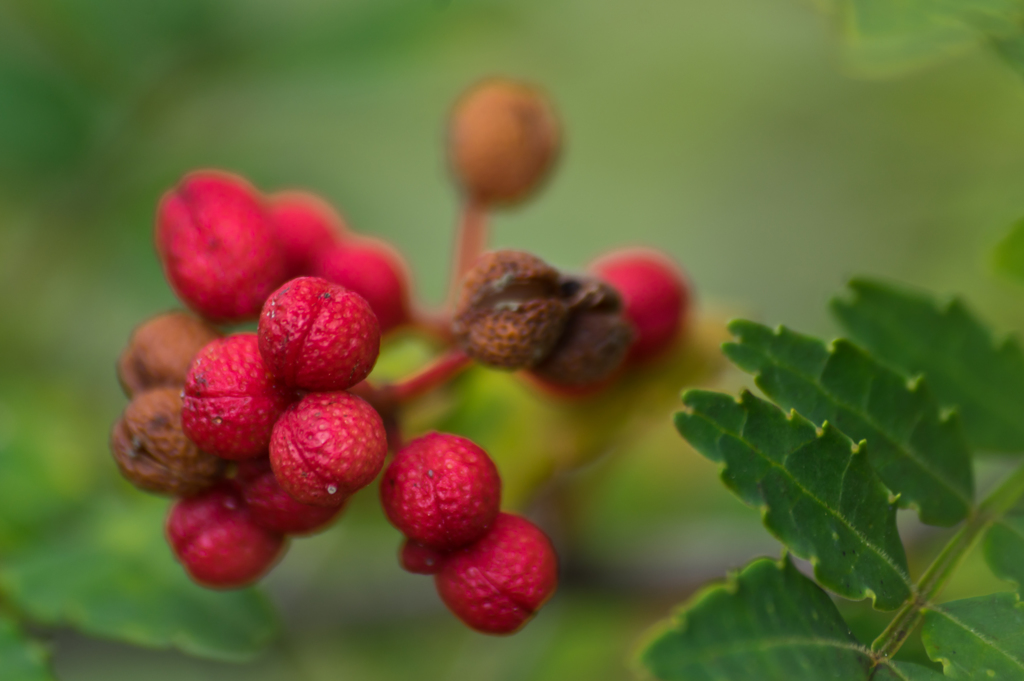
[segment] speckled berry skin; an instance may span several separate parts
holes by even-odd
[[[386,244],[377,240],[361,238],[346,240],[323,252],[313,265],[313,274],[351,290],[365,298],[377,317],[382,335],[409,322],[411,318],[408,269],[400,255]]]
[[[268,459],[263,458],[239,462],[236,480],[255,523],[268,530],[285,535],[307,535],[326,529],[342,512],[346,498],[337,499],[339,505],[332,507],[314,506],[296,501],[280,486],[273,473]]]
[[[238,489],[230,482],[226,481],[199,496],[179,500],[172,506],[166,524],[166,537],[175,555],[192,579],[203,586],[223,589],[244,587],[256,581],[272,567],[283,551],[285,539],[282,535],[268,530],[256,524]]]
[[[594,262],[589,269],[614,287],[622,297],[625,315],[636,331],[629,355],[630,362],[641,362],[661,355],[685,329],[691,298],[688,284],[684,275],[672,261],[657,251],[646,249],[629,249],[610,254]]]
[[[243,333],[212,341],[198,353],[191,366],[186,379],[182,412],[182,424],[185,434],[202,450],[226,459],[236,460],[260,456],[266,453],[274,423],[297,396],[294,391],[275,380],[259,354],[257,334]]]
[[[150,389],[161,387],[176,387],[184,384],[189,366],[200,349],[220,335],[218,331],[205,322],[185,312],[173,311],[150,318],[133,330],[127,346],[120,355],[117,366],[118,377],[123,389],[128,396]]]
[[[275,234],[285,261],[287,278],[310,275],[316,258],[341,240],[348,238],[348,229],[344,220],[331,205],[316,195],[301,191],[287,191],[273,194],[268,199],[268,208]]]
[[[528,84],[500,78],[493,78],[479,83],[464,94],[456,104],[451,116],[449,135],[449,158],[457,179],[469,199],[485,204],[512,204],[527,198],[545,179],[558,155],[560,146],[560,126],[552,108],[544,94]]]
[[[513,250],[500,250],[482,254],[465,277],[459,302],[450,327],[457,343],[472,358],[488,367],[509,370],[517,370],[536,366],[550,353],[558,341],[569,317],[569,308],[561,293],[560,272],[532,254]]]
[[[405,539],[399,552],[399,562],[403,569],[414,574],[433,575],[438,573],[442,569],[446,554],[430,548],[410,539]]]
[[[216,322],[234,322],[256,318],[267,296],[285,280],[286,264],[258,191],[239,177],[215,171],[200,171],[186,175],[177,186],[163,196],[158,207],[155,228],[155,245],[167,279],[179,298],[200,315]]]
[[[501,480],[495,465],[484,450],[466,438],[450,434],[433,432],[412,440],[397,453],[385,473],[380,488],[383,508],[391,523],[408,538],[439,551],[449,551],[466,545],[482,537],[494,521],[500,509]]]
[[[367,378],[376,362],[380,346],[380,330],[376,317],[367,302],[359,295],[341,286],[316,277],[301,277],[286,283],[269,297],[260,316],[258,331],[259,349],[266,365],[278,380],[292,387],[313,391],[331,391],[344,390]]]
[[[439,574],[435,574],[435,584],[441,598],[451,611],[468,626],[484,634],[510,634],[521,628],[554,593],[558,579],[558,560],[549,539],[538,527],[518,516],[501,513],[489,533],[475,543],[448,555]]]
[[[346,392],[310,393],[287,410],[274,427],[270,445],[270,461],[277,480],[289,495],[302,503],[324,506],[337,506],[339,498],[345,498],[370,483],[382,469],[387,451],[387,437],[381,417],[367,402]]]

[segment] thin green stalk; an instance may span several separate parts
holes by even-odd
[[[903,605],[886,628],[872,644],[873,658],[877,660],[892,658],[923,617],[923,609],[932,604],[955,571],[992,524],[1010,510],[1024,494],[1024,465],[1012,473],[984,500],[923,574],[916,585],[914,597]]]

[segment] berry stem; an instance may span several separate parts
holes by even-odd
[[[486,205],[468,198],[464,205],[460,224],[458,230],[449,291],[449,308],[453,307],[457,302],[460,286],[463,278],[486,247],[488,236],[488,229]]]
[[[416,373],[397,382],[380,388],[397,404],[402,404],[412,400],[440,386],[449,381],[471,365],[472,361],[465,353],[458,349],[453,349],[438,358]]]

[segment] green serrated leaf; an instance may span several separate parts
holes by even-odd
[[[898,608],[911,592],[905,553],[896,528],[896,506],[868,462],[863,445],[859,447],[828,423],[820,431],[796,412],[788,416],[773,405],[744,391],[738,401],[722,393],[690,390],[682,396],[686,409],[676,415],[676,427],[697,451],[712,460],[723,464],[722,479],[743,501],[762,510],[764,525],[796,555],[811,561],[820,584],[853,601],[871,597],[879,610]]]
[[[831,599],[812,581],[800,573],[787,558],[780,562],[763,557],[750,563],[737,575],[731,576],[727,583],[708,587],[696,595],[642,650],[640,661],[654,677],[665,680],[696,681],[750,681],[820,681],[824,679],[840,679],[844,681],[895,679],[938,679],[942,676],[924,667],[873,660],[870,651],[853,637]]]
[[[0,681],[52,681],[54,677],[49,673],[48,654],[44,647],[24,636],[12,620],[0,614]]]
[[[955,601],[926,609],[922,632],[922,638],[930,659],[942,662],[947,678],[970,680],[1019,681],[1024,678],[1024,604],[1020,603],[1017,595],[1012,593],[999,593],[992,595]]]
[[[998,243],[993,252],[993,266],[996,271],[1014,279],[1020,283],[1024,283],[1024,219],[1015,223],[1007,235]],[[1003,56],[1008,59],[1015,55],[1018,42],[1006,42],[1001,44],[1001,49],[1005,49]],[[1020,66],[1024,68],[1024,52],[1022,52]],[[1024,41],[1019,41],[1021,49],[1024,50]]]
[[[829,422],[855,441],[867,440],[869,461],[888,488],[899,496],[900,507],[917,507],[923,523],[948,527],[964,519],[972,506],[973,476],[970,454],[957,417],[951,415],[943,418],[936,403],[921,380],[910,385],[901,375],[883,366],[853,344],[840,338],[829,346],[816,338],[800,335],[780,326],[777,330],[745,320],[731,322],[730,330],[739,342],[724,344],[724,353],[741,368],[754,374],[757,387],[784,409],[794,409],[817,424]]]
[[[194,585],[174,559],[163,538],[164,503],[144,499],[135,504],[103,508],[68,535],[5,558],[0,570],[0,590],[18,609],[34,620],[45,624],[71,626],[92,635],[155,648],[176,648],[196,656],[239,661],[253,657],[271,640],[278,626],[274,611],[263,595],[256,590],[214,591]]]
[[[974,447],[1001,452],[1024,452],[1024,355],[1016,341],[1010,337],[998,345],[988,331],[957,298],[942,306],[932,297],[869,280],[854,280],[850,284],[854,296],[849,300],[835,299],[830,307],[852,338],[877,357],[909,375],[923,373],[941,404],[959,409],[968,440]]]
[[[984,554],[987,562],[992,570],[999,578],[1015,582],[1019,590],[1024,584],[1024,516],[1009,516],[998,519],[987,532],[984,544]]]

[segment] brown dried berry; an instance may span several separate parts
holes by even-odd
[[[194,357],[203,346],[220,335],[217,330],[205,322],[185,312],[173,311],[153,317],[134,329],[127,345],[119,358],[117,367],[118,377],[124,391],[130,397],[142,391],[158,387],[183,385],[189,366]]]
[[[532,367],[541,362],[552,349],[561,335],[568,316],[568,308],[560,293],[560,276],[557,270],[529,253],[507,250],[484,253],[466,276],[462,297],[452,324],[452,331],[458,343],[466,353],[481,363],[494,368],[514,370]]]
[[[198,494],[213,485],[224,475],[227,464],[224,460],[201,451],[184,435],[181,425],[182,400],[179,388],[156,388],[136,395],[112,430],[110,442],[111,450],[122,475],[139,488],[157,493],[184,497]]]
[[[624,361],[630,348],[634,335],[631,325],[620,313],[595,310],[585,310],[572,316],[558,344],[543,362],[533,369],[533,373],[543,380],[565,387],[581,387],[597,384],[611,378]]]
[[[486,204],[511,204],[525,199],[544,180],[558,155],[561,135],[557,118],[546,96],[535,88],[523,83],[495,78],[480,83],[464,94],[453,110],[450,122],[449,157],[457,178],[470,199]]]

